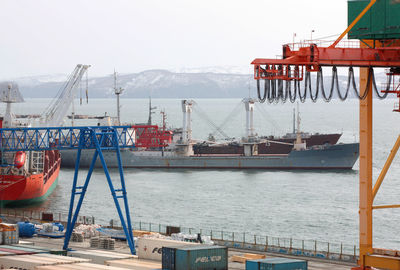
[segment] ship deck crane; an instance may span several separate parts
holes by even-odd
[[[86,65],[78,64],[70,75],[68,80],[63,86],[60,90],[57,96],[49,105],[41,116],[39,120],[39,126],[48,126],[46,127],[63,126],[63,120],[67,113],[72,103],[75,96],[75,93],[79,87],[82,78],[87,71],[90,65]],[[74,115],[71,116],[74,117]]]
[[[371,269],[371,267],[387,269],[400,269],[400,252],[374,248],[372,235],[373,229],[373,209],[398,208],[400,205],[373,205],[374,199],[381,185],[385,175],[400,145],[400,135],[398,138],[374,186],[372,177],[373,145],[373,127],[372,123],[373,117],[372,111],[373,105],[373,88],[380,99],[386,97],[388,93],[395,93],[400,99],[400,88],[391,83],[392,77],[400,75],[400,39],[398,31],[396,38],[360,38],[359,48],[339,47],[342,38],[352,29],[378,0],[371,0],[336,41],[327,47],[318,46],[313,41],[308,44],[301,43],[297,51],[293,43],[292,49],[289,44],[283,46],[283,59],[255,59],[252,63],[254,67],[254,77],[257,81],[257,90],[260,101],[276,102],[289,100],[293,103],[298,98],[304,103],[308,92],[313,102],[317,100],[320,88],[324,100],[329,102],[332,97],[335,86],[340,100],[346,100],[351,86],[360,100],[359,109],[360,125],[359,123],[360,143],[359,198],[359,244],[360,254],[357,269]],[[373,70],[374,67],[389,68],[387,87],[379,92],[376,86]],[[337,67],[349,67],[349,74],[347,88],[344,94],[340,92],[337,76]],[[322,67],[332,67],[332,80],[329,95],[324,91]],[[354,78],[354,67],[360,68],[360,87],[358,91]],[[312,91],[311,86],[311,72],[317,72],[316,90]],[[260,81],[265,79],[264,88],[264,94],[261,95]],[[300,83],[304,79],[304,90],[300,91]],[[392,1],[392,5],[400,5],[398,2]],[[392,10],[400,10],[397,8],[392,7]],[[400,25],[396,25],[396,29],[400,28]],[[391,10],[386,9],[385,14]],[[396,14],[393,18],[399,18]]]
[[[81,206],[87,191],[96,160],[100,159],[116,208],[132,254],[136,253],[135,248],[127,194],[120,152],[120,148],[131,148],[135,147],[135,134],[130,126],[111,126],[103,127],[98,126],[96,127],[53,127],[31,128],[4,128],[0,129],[0,152],[15,151],[35,151],[54,150],[77,149],[77,155],[71,195],[66,234],[63,248],[67,250],[74,226],[77,220]],[[120,175],[120,188],[115,188],[110,175],[102,151],[107,150],[115,151]],[[94,155],[84,183],[83,185],[78,185],[78,176],[81,153],[83,149],[94,149]],[[123,199],[125,214],[121,208],[119,199]],[[75,203],[75,197],[79,197],[76,206]]]

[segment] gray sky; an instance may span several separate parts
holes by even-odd
[[[148,69],[174,69],[213,66],[247,66],[256,57],[274,57],[281,53],[281,45],[292,41],[293,33],[297,33],[296,40],[310,38],[311,29],[314,29],[313,37],[322,37],[341,33],[347,27],[347,0],[341,0],[279,0],[275,1],[265,0],[200,0],[196,1],[186,0],[48,0],[1,0],[0,5],[1,14],[0,19],[0,79],[43,74],[70,73],[77,63],[91,64],[90,76],[111,74],[114,68],[123,73],[136,72]]]

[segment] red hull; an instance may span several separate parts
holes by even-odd
[[[0,175],[0,201],[3,205],[18,204],[27,204],[36,202],[47,197],[55,187],[60,169],[61,159],[59,153],[55,151],[52,153],[54,158],[48,159],[49,153],[51,151],[46,151],[46,155],[47,161],[44,166],[44,173],[29,175],[31,174],[23,175]]]

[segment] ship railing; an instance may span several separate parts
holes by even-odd
[[[243,249],[253,251],[277,253],[281,254],[310,257],[338,261],[344,261],[353,263],[357,261],[359,253],[358,245],[348,243],[336,243],[318,240],[310,240],[282,237],[277,237],[245,232],[237,232],[218,230],[193,228],[178,226],[181,232],[190,238],[195,239],[197,234],[204,236],[208,236],[215,244],[227,246],[231,248]],[[156,223],[139,222],[134,222],[134,229],[139,230],[155,232],[165,234],[169,226]]]
[[[53,175],[57,168],[59,163],[61,162],[61,158],[58,158],[48,170],[44,175],[44,183],[46,183],[50,176]]]

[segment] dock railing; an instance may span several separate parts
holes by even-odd
[[[181,233],[193,235],[198,233],[204,236],[209,236],[216,244],[234,248],[255,251],[277,253],[289,255],[311,257],[323,259],[352,262],[356,262],[358,258],[359,250],[357,246],[343,243],[337,243],[315,240],[305,240],[293,238],[277,237],[255,234],[244,232],[235,232],[219,230],[192,228],[175,226],[180,228]],[[166,233],[168,225],[153,223],[139,222],[134,222],[134,229],[146,231],[157,232],[162,234]]]
[[[24,210],[16,208],[0,208],[0,216],[19,219],[20,220],[35,220],[45,222],[53,222],[66,223],[68,219],[68,212],[57,212],[57,213],[46,211]],[[95,224],[95,218],[92,216],[78,216],[76,224]]]
[[[315,240],[305,240],[293,238],[276,237],[245,232],[234,232],[221,230],[193,228],[180,226],[173,226],[180,228],[181,233],[192,235],[199,234],[203,236],[209,236],[215,244],[222,245],[232,248],[243,249],[251,251],[268,252],[288,255],[312,257],[316,258],[350,262],[356,262],[359,254],[358,246],[341,243],[337,243]],[[67,212],[52,213],[45,211],[0,208],[0,216],[11,217],[21,220],[38,220],[45,221],[43,217],[47,217],[51,214],[52,220],[47,221],[65,223],[69,217]],[[138,221],[133,223],[133,228],[136,230],[155,232],[166,235],[167,227],[172,226],[159,223],[153,223]],[[76,224],[95,224],[95,218],[92,216],[79,216]],[[118,227],[118,222],[114,225]]]

